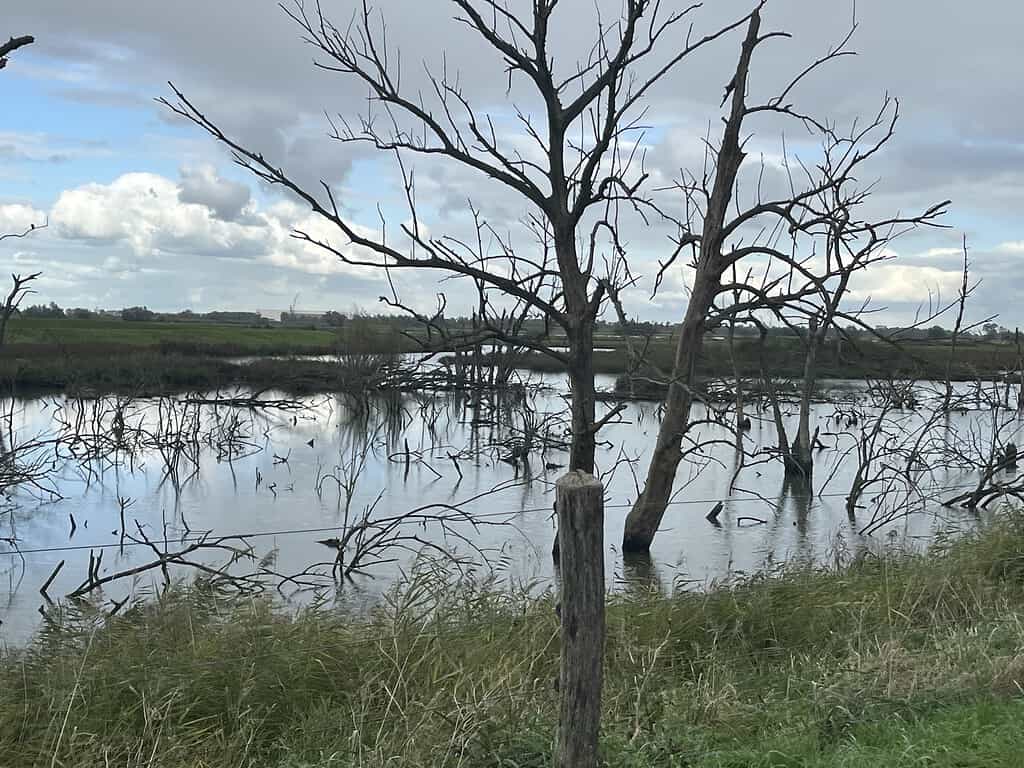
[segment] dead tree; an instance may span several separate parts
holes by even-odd
[[[0,69],[5,68],[8,62],[8,56],[16,50],[35,42],[34,36],[26,35],[25,36],[11,37],[6,43],[0,44]]]
[[[1017,355],[1017,366],[1018,388],[1016,406],[1019,415],[1024,413],[1024,349],[1022,349],[1020,329],[1016,328],[1014,334],[1014,338]]]
[[[41,273],[37,272],[28,275],[12,274],[12,288],[5,299],[0,312],[0,348],[4,345],[10,318],[14,314],[25,297],[34,292],[29,285],[40,277]],[[0,235],[1,241],[8,235]],[[34,231],[34,227],[28,231]]]
[[[966,236],[964,234],[962,246],[963,260],[962,279],[958,295],[958,311],[950,341],[950,349],[945,372],[945,387],[943,403],[943,409],[948,412],[953,406],[952,368],[954,363],[958,343],[963,332],[964,315],[967,297],[973,290],[969,283],[969,255]]]
[[[32,291],[27,286],[42,274],[37,272],[26,276],[12,274],[13,286],[4,303],[0,317],[0,348],[4,343],[9,319],[25,296]],[[9,54],[23,47],[35,42],[34,37],[28,35],[15,38],[11,37],[6,43],[0,44],[0,70],[6,66]],[[0,233],[0,242],[10,238],[25,238],[41,226],[33,224],[21,232]]]
[[[873,119],[842,132],[834,125],[798,111],[787,99],[801,81],[828,62],[846,55],[853,28],[841,43],[797,74],[777,95],[760,104],[748,104],[747,83],[754,51],[767,40],[789,36],[782,33],[761,33],[759,8],[749,17],[735,73],[727,86],[723,104],[730,102],[720,141],[709,155],[703,176],[687,176],[678,182],[688,214],[680,229],[675,253],[663,265],[655,286],[683,252],[693,253],[691,295],[681,327],[662,420],[643,489],[628,516],[623,537],[624,551],[648,552],[667,507],[682,452],[696,380],[696,363],[712,315],[721,318],[728,314],[715,308],[717,298],[737,290],[745,297],[729,310],[745,314],[757,310],[782,316],[786,313],[818,318],[818,334],[824,333],[832,320],[850,316],[827,298],[853,274],[886,257],[885,245],[908,228],[935,223],[948,203],[933,206],[919,215],[868,220],[858,217],[857,209],[868,197],[871,189],[856,187],[859,170],[893,137],[899,103],[887,97]],[[790,193],[774,199],[763,199],[759,176],[754,203],[744,207],[737,196],[737,179],[746,155],[743,134],[746,119],[764,114],[793,119],[816,135],[822,143],[821,156],[814,168],[795,161],[804,183],[798,185],[784,143],[783,152]],[[747,280],[736,286],[722,279],[733,266],[744,260],[763,263],[759,280]],[[813,374],[814,360],[807,367]]]
[[[233,568],[238,563],[248,561],[257,562],[250,545],[242,537],[232,536],[216,537],[210,532],[183,540],[177,549],[168,549],[167,543],[156,541],[147,534],[143,526],[136,519],[135,524],[138,535],[126,536],[133,546],[144,546],[153,553],[153,559],[146,562],[101,576],[103,550],[91,551],[86,579],[66,596],[70,598],[81,598],[108,585],[129,580],[149,571],[160,569],[165,588],[172,584],[172,568],[187,568],[202,574],[212,585],[245,593],[258,593],[266,587],[256,572],[233,573]],[[226,556],[225,563],[209,564],[199,557],[212,555]]]
[[[1017,502],[1024,500],[1024,477],[1018,472],[1017,445],[1024,430],[1015,411],[1001,414],[1001,402],[997,398],[992,401],[991,411],[972,420],[965,429],[948,433],[945,445],[947,452],[943,459],[945,466],[962,468],[973,481],[967,491],[942,500],[944,506],[974,510],[987,507],[996,500],[1009,498]]]
[[[942,398],[938,390],[930,391],[917,381],[889,378],[881,381],[867,381],[868,399],[865,407],[854,403],[846,413],[836,412],[837,432],[833,433],[836,443],[831,472],[825,477],[818,492],[823,494],[840,475],[840,469],[853,463],[854,471],[845,499],[847,515],[862,534],[870,534],[882,527],[914,512],[927,509],[932,503],[944,469],[945,437],[941,427],[946,415],[942,407]]]
[[[443,293],[438,295],[435,311],[428,315],[402,303],[396,290],[390,297],[381,297],[382,302],[413,317],[418,323],[424,334],[402,333],[425,353],[452,352],[444,361],[456,378],[479,396],[481,388],[500,389],[508,386],[523,355],[543,343],[550,331],[549,323],[545,323],[541,331],[531,335],[526,333],[525,325],[536,313],[536,308],[529,302],[502,293],[495,302],[492,289],[482,277],[471,277],[477,295],[477,303],[470,316],[468,324],[450,322],[446,316],[447,298]],[[515,252],[509,239],[498,232],[485,221],[470,200],[467,204],[473,219],[473,238],[457,243],[471,262],[482,263],[492,260],[496,251],[512,264],[512,276],[519,275],[515,262]]]
[[[513,340],[499,327],[486,327],[486,337],[519,344],[555,359],[567,372],[571,387],[572,444],[569,468],[593,472],[597,432],[607,419],[596,417],[593,365],[593,328],[607,295],[600,270],[615,274],[622,250],[614,247],[620,215],[650,211],[639,150],[644,99],[653,87],[678,69],[690,55],[744,24],[750,15],[696,39],[685,30],[696,5],[668,12],[658,0],[625,0],[615,24],[602,19],[588,57],[561,71],[549,31],[561,15],[571,24],[573,10],[555,0],[534,0],[531,10],[518,13],[493,0],[451,0],[460,22],[484,41],[506,68],[509,89],[524,86],[541,106],[539,116],[512,104],[522,130],[538,151],[535,160],[499,135],[490,117],[475,107],[443,60],[438,72],[427,69],[420,89],[401,68],[401,61],[417,58],[396,50],[388,41],[385,22],[363,1],[351,23],[337,27],[317,7],[311,12],[298,0],[284,9],[319,56],[317,67],[356,82],[368,91],[368,110],[357,118],[342,114],[331,120],[331,137],[344,144],[365,144],[392,155],[404,181],[410,219],[396,229],[385,221],[375,233],[345,217],[328,185],[312,190],[254,148],[241,145],[174,86],[175,102],[163,101],[175,113],[195,123],[232,151],[236,161],[263,181],[289,190],[336,230],[344,245],[301,231],[294,236],[351,264],[397,270],[433,270],[476,282],[488,292],[526,303],[539,318],[565,332],[567,353],[523,335]],[[536,240],[529,256],[497,244],[483,252],[453,236],[432,236],[418,213],[412,158],[437,159],[468,170],[515,195],[529,210],[524,222]]]
[[[19,442],[15,434],[12,417],[7,416],[0,428],[0,488],[5,494],[9,489],[19,486],[26,486],[32,490],[46,494],[53,498],[58,496],[56,489],[47,483],[47,476],[51,469],[41,451],[52,447],[52,441],[41,437]],[[4,345],[10,318],[17,310],[23,299],[32,292],[30,284],[42,274],[37,272],[28,275],[12,274],[12,287],[0,308],[0,348]],[[6,43],[0,44],[0,70],[7,65],[9,54],[34,42],[34,37],[27,35],[18,37],[11,37]],[[44,225],[32,225],[20,232],[0,233],[0,241],[25,238]],[[13,401],[10,407],[13,413]]]

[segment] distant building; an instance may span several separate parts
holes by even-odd
[[[202,318],[213,322],[222,323],[253,325],[261,324],[266,321],[259,313],[255,312],[227,311],[213,311],[203,315]]]
[[[281,313],[280,318],[281,324],[286,326],[301,327],[307,328],[312,326],[317,328],[328,327],[324,312],[300,312],[288,311]]]

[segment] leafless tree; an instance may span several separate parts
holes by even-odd
[[[853,462],[854,470],[846,496],[846,510],[850,520],[858,524],[860,533],[868,534],[902,517],[931,507],[944,470],[945,434],[942,425],[946,415],[942,408],[942,399],[937,391],[929,391],[916,380],[891,378],[867,382],[866,402],[857,401],[844,411],[836,410],[835,451],[831,454],[832,470],[824,479],[818,492],[823,494],[838,477],[840,468]]]
[[[694,395],[696,364],[711,317],[724,318],[728,313],[714,310],[718,299],[738,290],[744,297],[729,310],[744,314],[756,310],[781,317],[801,315],[814,330],[806,334],[807,351],[806,378],[814,376],[816,350],[835,319],[857,317],[862,311],[845,312],[838,303],[852,275],[889,256],[885,246],[907,229],[936,223],[948,203],[936,205],[919,214],[872,219],[858,213],[872,187],[857,187],[858,173],[892,138],[899,110],[897,101],[886,97],[874,117],[843,132],[836,125],[801,112],[788,101],[792,92],[805,78],[829,62],[852,53],[847,48],[856,24],[839,44],[799,72],[776,95],[761,103],[748,103],[748,78],[754,53],[764,42],[789,35],[779,32],[761,33],[760,7],[751,14],[734,74],[726,87],[723,105],[730,103],[721,136],[714,148],[710,142],[705,170],[701,176],[691,174],[678,182],[688,213],[680,225],[676,252],[663,264],[659,280],[683,253],[692,253],[692,286],[678,341],[662,421],[643,489],[627,518],[623,539],[624,551],[648,552],[670,498]],[[742,206],[736,181],[746,157],[744,131],[747,119],[761,115],[793,119],[821,141],[821,152],[813,168],[793,159],[782,145],[789,192],[773,199],[762,196],[763,162],[753,204]],[[737,263],[748,260],[762,265],[759,279],[748,279],[736,285],[722,279]],[[801,448],[811,443],[803,422],[796,441]]]
[[[974,510],[987,507],[998,499],[1010,498],[1018,502],[1024,500],[1024,479],[1018,471],[1018,444],[1021,440],[1022,425],[1015,410],[1003,409],[999,398],[993,398],[990,410],[975,415],[965,428],[950,432],[946,442],[947,454],[942,458],[946,466],[961,468],[973,481],[973,485],[964,492],[942,500],[945,506]]]
[[[40,277],[41,273],[37,272],[26,275],[12,274],[12,288],[5,299],[0,312],[0,348],[4,345],[10,318],[14,314],[25,297],[34,292],[29,285]],[[0,241],[6,236],[0,234]]]
[[[971,286],[969,282],[969,253],[965,234],[963,239],[962,250],[963,256],[962,279],[958,295],[958,310],[950,341],[950,348],[946,366],[943,406],[944,410],[949,411],[954,405],[953,397],[952,370],[958,344],[964,331],[964,317],[967,299],[975,286]]]
[[[21,301],[30,291],[28,284],[37,279],[41,273],[37,272],[26,276],[12,274],[13,286],[3,305],[0,316],[0,346],[4,344],[9,318],[16,311]],[[0,44],[0,70],[6,66],[9,54],[23,47],[35,42],[34,37],[28,35],[17,37],[11,37],[6,43]],[[34,224],[20,232],[0,233],[0,242],[12,238],[24,238],[40,227]]]
[[[11,37],[6,43],[0,44],[0,70],[7,66],[8,56],[15,51],[23,47],[35,42],[34,36],[26,35],[25,36]]]
[[[12,400],[5,408],[0,428],[0,490],[5,494],[17,487],[24,487],[35,493],[52,498],[60,497],[55,487],[47,481],[52,468],[47,453],[55,442],[43,435],[27,439],[19,439],[14,430],[14,413],[15,405]],[[5,342],[9,321],[25,297],[32,292],[30,284],[40,276],[38,272],[27,275],[12,274],[12,287],[0,308],[0,348]],[[11,53],[35,42],[34,37],[26,35],[12,38],[0,45],[0,69],[5,68]],[[39,225],[31,224],[20,232],[0,233],[0,241],[24,238],[46,224]],[[16,546],[13,538],[8,542]]]
[[[443,61],[438,71],[426,69],[423,89],[414,85],[400,63],[413,57],[392,47],[383,21],[364,1],[349,25],[336,27],[317,4],[309,9],[299,0],[284,7],[318,55],[317,67],[353,80],[368,89],[368,108],[356,121],[343,114],[331,120],[331,137],[344,144],[365,144],[392,155],[403,178],[411,218],[397,229],[383,221],[379,233],[370,233],[343,215],[328,184],[319,190],[304,187],[288,170],[232,137],[174,86],[175,102],[163,102],[176,113],[198,125],[231,150],[236,161],[265,182],[287,188],[335,228],[344,245],[300,231],[295,237],[334,254],[346,263],[390,269],[436,270],[475,282],[485,292],[520,301],[567,337],[568,351],[560,351],[532,337],[512,335],[496,324],[485,324],[480,336],[521,345],[557,360],[567,371],[571,386],[572,439],[570,468],[593,472],[597,434],[609,416],[596,416],[593,368],[593,327],[608,293],[602,277],[624,273],[617,231],[620,215],[647,215],[651,201],[642,194],[646,178],[639,139],[645,96],[695,52],[745,24],[749,15],[698,38],[688,23],[697,5],[668,12],[660,0],[626,0],[613,24],[602,19],[588,57],[563,71],[549,31],[559,15],[570,19],[574,11],[557,0],[533,0],[529,11],[515,12],[496,0],[451,0],[458,21],[486,43],[506,68],[509,89],[523,85],[542,104],[540,116],[513,104],[520,126],[537,152],[523,152],[496,132],[493,120],[471,103],[457,77]],[[484,252],[454,237],[430,235],[417,210],[415,176],[408,160],[418,157],[440,159],[469,170],[518,196],[528,209],[524,221],[534,239],[529,256],[511,249],[509,242],[495,237]]]

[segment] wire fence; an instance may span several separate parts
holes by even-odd
[[[246,540],[251,539],[337,532],[342,529],[342,525],[262,530],[242,530],[226,532],[189,532],[173,537],[175,543],[186,544],[213,538]],[[116,542],[66,545],[45,547],[12,548],[0,551],[0,555],[17,556],[33,554],[48,554],[82,551],[115,549],[135,547],[151,547],[145,542],[126,540],[123,544]],[[500,511],[478,512],[469,512],[463,524],[471,524],[475,521],[483,523],[497,519],[511,520],[517,515],[553,512],[550,506],[542,507],[510,508]],[[668,502],[668,506],[705,506],[720,503],[755,503],[770,504],[766,499],[756,496],[673,500]],[[952,491],[973,489],[977,484],[964,484],[938,487],[929,491],[935,493],[944,493]],[[815,499],[834,498],[846,498],[847,493],[839,492],[813,494]],[[632,508],[632,503],[604,504],[604,510]]]

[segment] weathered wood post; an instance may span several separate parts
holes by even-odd
[[[556,491],[561,582],[560,588],[561,657],[560,688],[561,699],[556,764],[560,768],[595,768],[598,764],[598,737],[600,720],[605,622],[604,537],[603,484],[587,472],[574,470],[557,480]]]

